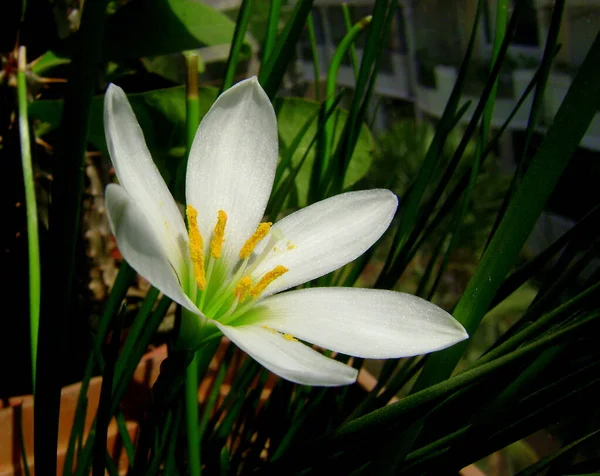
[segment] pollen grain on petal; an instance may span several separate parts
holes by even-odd
[[[218,218],[213,233],[213,237],[211,241],[211,254],[213,258],[217,259],[221,257],[222,251],[223,242],[225,241],[224,237],[225,229],[227,221],[227,215],[225,211],[219,209],[218,214]]]
[[[282,334],[283,338],[286,340],[294,342],[298,342],[298,338],[297,340],[293,335],[289,334]]]
[[[265,290],[268,285],[288,271],[288,268],[282,265],[278,265],[273,269],[265,274],[254,287],[250,290],[250,295],[255,298],[259,297],[261,293]]]
[[[238,298],[240,302],[244,300],[248,292],[252,286],[252,281],[250,276],[244,276],[239,282],[236,286],[234,290],[234,296]]]
[[[261,329],[262,328],[272,333],[279,334],[276,330],[272,328],[267,326],[268,325],[261,325]]]
[[[265,222],[259,224],[256,230],[252,236],[247,240],[241,249],[239,255],[240,259],[244,259],[250,256],[253,251],[257,245],[268,233],[272,225],[272,222]]]
[[[206,278],[205,274],[203,249],[204,245],[202,237],[199,229],[197,220],[198,212],[193,206],[189,205],[186,208],[186,214],[188,219],[189,233],[189,243],[190,255],[194,268],[195,279],[199,289],[204,290],[206,287]]]

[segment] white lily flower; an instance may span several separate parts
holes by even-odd
[[[390,224],[397,206],[397,197],[387,189],[352,192],[329,198],[285,217],[275,225],[261,222],[272,187],[278,156],[277,122],[273,107],[255,77],[235,85],[219,97],[200,124],[188,159],[186,189],[188,227],[150,155],[140,128],[123,90],[110,84],[105,97],[105,123],[107,143],[120,185],[112,184],[106,188],[106,204],[111,227],[122,255],[139,274],[184,308],[179,339],[189,347],[197,347],[209,336],[219,331],[271,371],[288,380],[302,384],[332,386],[353,383],[358,371],[301,343],[300,339],[341,353],[368,358],[406,357],[442,349],[468,337],[463,327],[441,308],[414,296],[391,291],[350,288],[314,288],[278,293],[326,274],[357,258],[377,241]]]

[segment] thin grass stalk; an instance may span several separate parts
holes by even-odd
[[[201,439],[203,438],[206,431],[210,416],[214,409],[220,394],[222,384],[226,375],[227,366],[222,364],[219,367],[212,386],[211,390],[204,406],[199,428],[199,434]]]
[[[90,110],[97,74],[97,67],[100,62],[107,0],[88,0],[85,5],[72,59],[70,76],[65,97],[61,126],[62,137],[58,155],[53,172],[52,201],[49,212],[50,231],[48,261],[44,280],[47,284],[43,290],[38,347],[34,425],[35,457],[36,465],[50,472],[56,472],[57,460],[58,426],[61,384],[59,376],[63,361],[68,324],[68,318],[71,314],[72,281],[79,230],[81,203],[84,181],[84,165]]]
[[[348,52],[354,73],[355,82],[358,78],[359,64],[355,45],[352,43]],[[345,26],[347,33],[352,29],[352,22],[350,13],[349,8],[347,3],[342,3],[341,7],[344,19]]]
[[[118,411],[115,417],[117,423],[119,434],[121,438],[124,449],[128,459],[128,469],[131,470],[135,455],[135,448],[130,436],[125,417],[121,411]]]
[[[533,476],[537,474],[541,474],[544,470],[551,469],[551,470],[557,467],[561,468],[561,463],[565,460],[569,460],[575,456],[580,451],[581,447],[591,443],[596,441],[600,435],[600,429],[597,429],[588,433],[584,436],[568,444],[553,454],[541,459],[524,470],[517,473],[517,476]]]
[[[325,104],[326,110],[330,110],[334,101],[338,74],[343,60],[345,56],[353,45],[357,37],[361,33],[368,27],[372,20],[372,16],[366,16],[350,28],[336,49],[330,63],[326,81]],[[325,171],[329,169],[333,136],[333,122],[330,120],[324,120],[323,159],[321,165],[321,181],[324,179]]]
[[[299,0],[296,4],[291,16],[283,31],[280,35],[274,49],[269,58],[261,64],[259,75],[259,81],[269,98],[273,99],[275,96],[283,77],[289,63],[294,56],[295,47],[299,39],[313,4],[313,0]]]
[[[152,286],[147,293],[137,314],[130,327],[115,367],[115,381],[119,381],[124,373],[130,361],[131,356],[134,352],[135,348],[139,345],[139,338],[145,326],[160,292]]]
[[[81,448],[86,414],[87,412],[87,390],[89,387],[89,381],[91,380],[95,366],[94,364],[95,360],[93,355],[90,355],[87,362],[80,388],[72,427],[64,462],[63,476],[68,476],[72,474],[76,444],[78,443]]]
[[[219,457],[219,464],[220,476],[226,476],[230,475],[230,455],[227,446],[223,446],[220,452]]]
[[[21,458],[21,462],[23,470],[24,476],[31,476],[25,443],[24,437],[23,426],[23,404],[22,402],[12,408],[14,412],[15,418],[17,423],[16,428],[18,436],[19,452]]]
[[[110,411],[113,382],[115,367],[119,351],[122,326],[125,312],[123,308],[117,315],[115,320],[111,339],[108,345],[105,360],[106,364],[104,370],[100,396],[96,418],[95,438],[93,448],[93,461],[92,476],[103,476],[105,471],[107,460],[106,456],[107,450],[107,435],[109,424],[111,418]]]
[[[506,37],[509,5],[509,0],[497,0],[496,5],[496,22],[494,36],[494,41],[493,45],[490,71],[493,71],[493,66],[495,62],[499,60],[502,47]],[[495,104],[495,100],[497,92],[499,80],[497,75],[493,81],[493,85],[486,103],[482,121],[482,126],[479,145],[483,149],[487,141]]]
[[[588,266],[590,262],[598,256],[598,246],[600,243],[600,239],[597,239],[578,259],[567,268],[566,265],[563,273],[546,289],[538,293],[530,307],[532,313],[540,312],[544,309],[550,307],[560,297],[563,292],[571,287],[577,280],[584,269]]]
[[[179,436],[178,431],[180,428],[180,423],[183,410],[181,405],[179,405],[176,410],[175,424],[173,430],[171,437],[169,439],[168,445],[166,450],[164,466],[164,475],[167,476],[178,474],[176,466],[175,456],[175,452]]]
[[[235,73],[239,62],[239,58],[247,29],[252,10],[252,4],[253,0],[242,0],[238,16],[226,67],[225,75],[223,81],[219,94],[230,88],[234,84]]]
[[[267,22],[266,33],[263,48],[263,61],[267,60],[270,56],[274,48],[277,38],[279,18],[280,18],[281,0],[270,0],[269,13]],[[312,19],[312,15],[310,15],[308,20]]]
[[[498,291],[490,307],[492,309],[520,287],[547,263],[566,245],[572,240],[577,240],[591,232],[600,218],[600,205],[597,205],[579,221],[545,249],[533,258],[525,263],[511,274],[504,282]]]
[[[20,145],[25,195],[27,222],[29,281],[29,312],[30,328],[31,372],[32,392],[35,396],[38,341],[40,310],[41,280],[40,257],[38,223],[37,208],[31,150],[31,144],[28,115],[28,95],[26,71],[27,66],[26,57],[26,46],[20,46],[18,56],[17,88],[18,104]]]
[[[106,472],[110,476],[119,476],[119,471],[115,463],[112,458],[108,452],[108,450],[104,450],[105,456],[105,462]]]
[[[454,315],[465,327],[470,334],[474,332],[520,252],[547,200],[585,133],[600,104],[600,91],[597,87],[597,82],[600,78],[600,35],[598,35],[583,62],[545,138],[539,148],[499,227],[455,310]],[[431,355],[414,389],[419,390],[449,377],[467,345],[460,343],[451,348]]]
[[[415,293],[416,296],[423,297],[427,295],[426,291],[437,264],[444,248],[448,249],[448,233],[443,233],[434,246],[431,252],[428,263],[422,277],[419,281],[418,287]],[[435,290],[435,285],[431,287]],[[431,298],[427,298],[425,299],[431,300]],[[433,294],[431,291],[429,294]]]
[[[309,40],[311,51],[314,75],[315,94],[315,98],[317,102],[321,102],[321,83],[320,72],[319,57],[316,38],[314,22],[314,16],[312,10],[307,19],[307,27]]]

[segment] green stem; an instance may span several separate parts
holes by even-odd
[[[359,79],[358,78],[358,73],[359,67],[358,58],[355,46],[353,42],[350,46],[349,51],[350,59],[352,64],[354,75],[355,80]],[[348,5],[344,2],[341,6],[344,18],[345,26],[347,32],[351,31],[352,25],[350,13]]]
[[[345,55],[356,39],[359,34],[364,31],[371,22],[372,18],[370,15],[362,19],[353,26],[344,37],[337,48],[331,61],[328,72],[326,81],[325,104],[325,110],[330,110],[335,99],[335,92],[339,70]],[[333,129],[333,121],[329,120],[324,123],[324,153],[321,172],[322,179],[328,169],[331,153]]]
[[[198,87],[198,53],[190,53],[185,55],[186,63],[186,136],[187,151],[189,155],[200,119],[200,113]]]
[[[26,78],[26,49],[24,45],[19,48],[18,63],[17,84],[20,140],[27,220],[29,275],[30,332],[30,338],[32,369],[32,381],[33,393],[35,393],[38,336],[39,328],[40,300],[41,289],[39,244],[37,210],[33,169],[32,164],[28,115],[27,87]]]

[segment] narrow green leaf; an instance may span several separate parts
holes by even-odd
[[[281,6],[281,0],[271,0],[269,7],[269,13],[267,23],[266,33],[263,48],[263,55],[262,53],[263,62],[267,60],[271,55],[274,49],[277,37]],[[308,19],[310,26],[312,15],[309,15]]]
[[[563,447],[555,453],[540,460],[526,469],[518,473],[517,476],[533,476],[541,473],[549,468],[560,467],[562,461],[571,459],[579,452],[582,446],[590,445],[593,441],[597,445],[597,440],[600,435],[600,429],[593,430],[584,436],[574,441]]]
[[[113,330],[110,342],[107,347],[100,397],[96,419],[96,434],[93,449],[93,463],[92,476],[103,476],[106,466],[107,461],[106,456],[107,447],[108,429],[111,418],[110,411],[112,395],[113,381],[115,367],[120,347],[121,333],[125,311],[124,307],[117,315],[113,323]]]
[[[367,16],[352,26],[350,28],[337,47],[329,65],[329,69],[327,75],[325,97],[325,106],[326,110],[331,109],[334,100],[339,70],[342,64],[343,59],[350,50],[359,34],[363,32],[368,27],[372,20],[372,16]],[[323,120],[323,159],[321,162],[321,180],[323,180],[325,173],[330,168],[330,156],[333,145],[332,141],[334,120]]]
[[[220,92],[219,94],[226,90],[233,85],[235,73],[240,59],[240,55],[244,41],[252,9],[252,0],[243,0],[239,11],[227,64],[225,74]]]
[[[40,257],[37,208],[34,177],[31,154],[28,111],[28,93],[26,73],[27,62],[26,57],[26,47],[20,46],[18,56],[17,88],[19,121],[19,130],[21,154],[26,206],[27,221],[29,279],[29,311],[31,360],[32,364],[31,375],[33,393],[35,396],[39,324],[40,312],[41,280]]]
[[[262,63],[259,74],[259,80],[264,90],[271,99],[274,98],[289,63],[294,56],[294,52],[295,48],[312,7],[313,0],[299,0],[296,5],[284,30],[279,37],[275,48],[272,53],[266,61]]]
[[[315,96],[316,101],[319,102],[321,101],[321,80],[319,62],[319,58],[314,23],[314,16],[311,11],[307,19],[307,26],[312,58],[313,68],[314,74]]]

